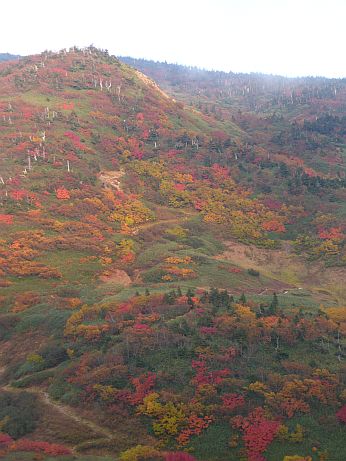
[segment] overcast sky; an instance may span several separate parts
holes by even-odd
[[[346,39],[346,0],[94,0],[0,0],[1,25],[0,30],[0,52],[9,52],[17,54],[30,54],[40,52],[46,49],[56,50],[74,45],[85,46],[92,43],[97,47],[108,49],[111,54],[146,58],[227,71],[272,73],[290,76],[311,75],[320,75],[332,77],[346,77],[346,61],[345,57]]]

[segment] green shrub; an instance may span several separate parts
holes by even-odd
[[[14,438],[18,438],[32,432],[36,429],[40,415],[38,409],[36,396],[28,392],[16,393],[5,392],[0,394],[0,419],[2,422],[2,430]]]
[[[142,277],[144,282],[155,283],[163,282],[162,281],[162,277],[167,273],[161,268],[153,268],[144,273]]]
[[[52,370],[43,370],[30,375],[25,377],[12,383],[12,386],[18,388],[23,388],[41,384],[41,383],[54,376],[54,371]]]

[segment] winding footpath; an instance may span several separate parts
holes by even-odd
[[[30,387],[22,389],[15,388],[7,384],[1,387],[0,386],[0,391],[12,392],[13,393],[27,392],[33,394],[37,396],[41,403],[53,409],[63,415],[71,419],[81,425],[88,428],[96,434],[101,436],[88,441],[89,442],[99,441],[103,439],[111,440],[115,435],[109,430],[86,418],[82,417],[72,408],[59,402],[52,400],[48,393],[40,388],[36,387]],[[74,450],[78,449],[78,446],[83,444],[79,444],[72,448]],[[3,368],[0,369],[0,375],[4,372]]]

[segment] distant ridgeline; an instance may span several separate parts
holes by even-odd
[[[8,61],[13,60],[20,57],[19,55],[14,55],[7,53],[0,53],[0,61]]]

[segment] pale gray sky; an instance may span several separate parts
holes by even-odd
[[[40,52],[46,49],[56,50],[74,45],[83,46],[91,44],[109,50],[111,54],[146,58],[234,72],[257,72],[272,73],[290,76],[305,75],[322,75],[332,77],[346,77],[345,47],[346,43],[346,0],[121,0],[0,0],[1,25],[0,30],[0,52],[10,52],[18,54],[30,54]]]

